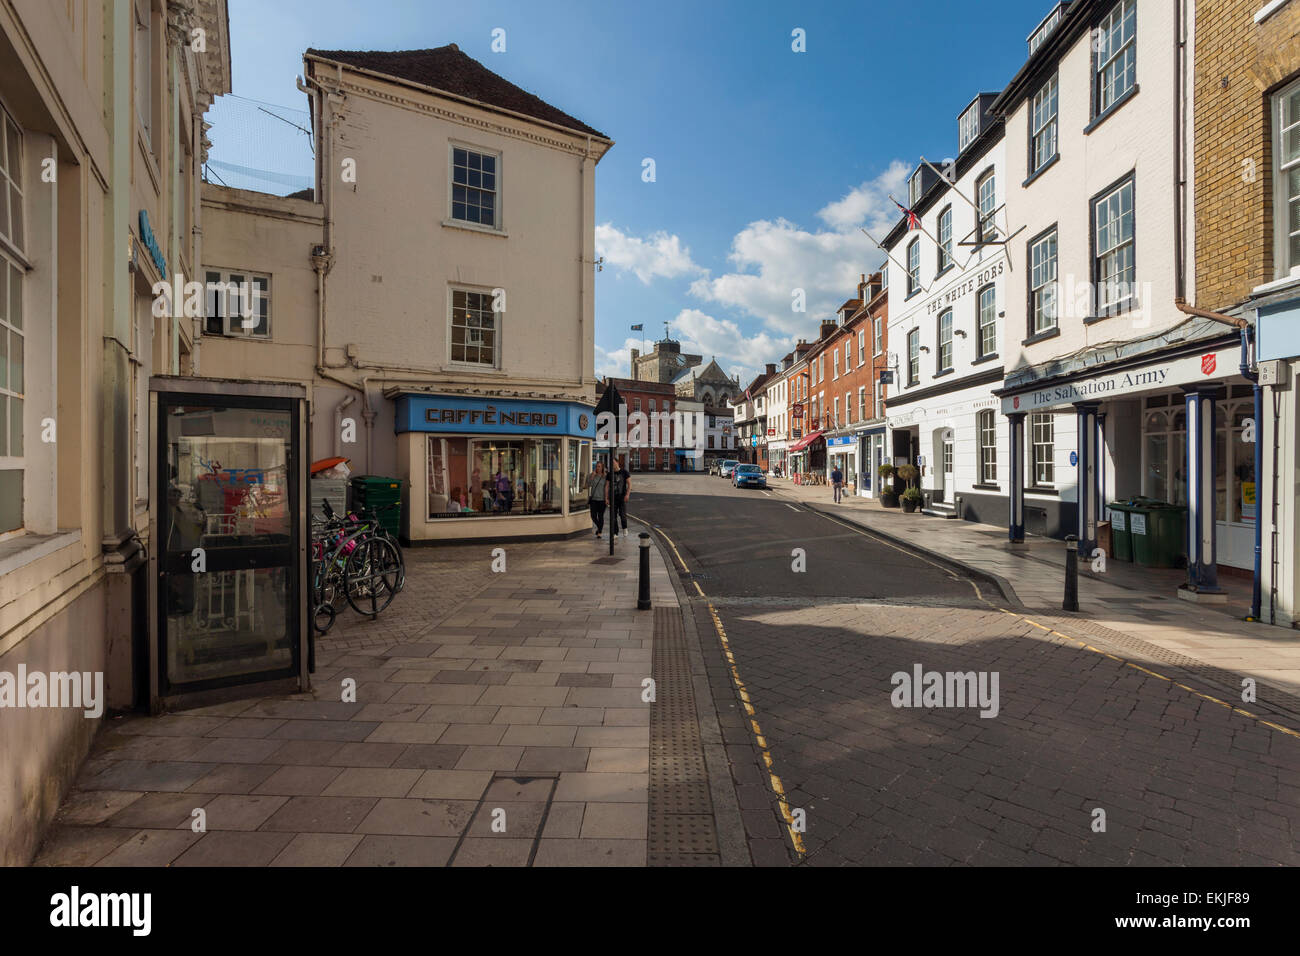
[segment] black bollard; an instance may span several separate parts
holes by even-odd
[[[1065,540],[1067,549],[1065,571],[1065,589],[1064,593],[1063,610],[1076,612],[1079,610],[1078,595],[1078,537],[1072,534],[1066,536]]]
[[[641,532],[639,536],[640,559],[639,570],[639,592],[637,610],[643,610],[651,608],[649,575],[650,539],[649,533]]]

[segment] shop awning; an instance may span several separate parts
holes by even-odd
[[[806,448],[821,437],[823,433],[822,431],[817,431],[799,440],[799,441],[790,447],[789,452],[796,452],[801,451]]]

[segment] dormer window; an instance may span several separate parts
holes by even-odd
[[[959,117],[959,152],[964,151],[969,144],[978,136],[980,129],[980,101],[978,97]]]
[[[908,192],[909,198],[908,205],[913,211],[920,200],[922,192],[922,169],[918,168],[910,179]]]
[[[1060,22],[1065,4],[1061,3],[1053,10],[1048,15],[1028,37],[1028,50],[1030,57],[1044,43]]]

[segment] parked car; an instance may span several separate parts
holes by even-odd
[[[767,488],[767,479],[758,464],[739,464],[733,469],[732,480],[733,487],[748,487]]]
[[[720,461],[719,468],[719,475],[724,478],[730,478],[735,468],[739,464],[738,460],[728,459]]]

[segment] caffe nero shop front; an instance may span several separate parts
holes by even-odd
[[[586,487],[592,464],[595,417],[593,407],[578,402],[498,399],[477,396],[406,393],[395,396],[398,468],[408,497],[404,509],[405,536],[414,544],[422,541],[559,537],[590,529]]]

